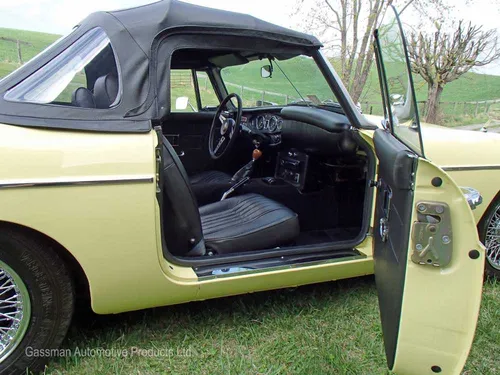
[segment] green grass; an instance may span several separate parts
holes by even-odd
[[[21,45],[21,47],[23,62],[26,62],[44,49],[58,39],[61,35],[50,34],[30,31],[4,28],[0,28],[0,37],[16,39],[30,43],[30,46],[25,45]],[[18,59],[16,43],[0,40],[0,62],[8,62],[18,64]],[[0,67],[0,77],[3,75]]]
[[[138,356],[122,358],[72,356],[55,359],[48,366],[47,374],[208,374],[387,374],[375,286],[373,276],[301,287],[291,290],[282,290],[238,296],[110,316],[80,316],[74,323],[63,346],[74,351],[78,348],[128,349],[132,348],[172,350],[171,356],[155,357]],[[500,283],[490,280],[485,283],[481,313],[474,343],[464,374],[500,374],[498,355],[500,348]]]

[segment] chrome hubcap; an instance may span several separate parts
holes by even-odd
[[[487,253],[487,259],[491,266],[496,269],[500,270],[500,206],[498,206],[488,225],[486,234],[485,239],[485,245]]]
[[[0,260],[0,363],[6,359],[12,353],[22,340],[27,330],[31,315],[31,306],[28,291],[24,283],[14,270]]]

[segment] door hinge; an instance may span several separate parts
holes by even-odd
[[[453,242],[450,211],[449,207],[446,203],[440,202],[436,202],[422,201],[417,203],[416,207],[417,213],[417,221],[413,222],[412,241],[412,245],[413,251],[411,257],[412,261],[420,265],[428,265],[438,267],[446,266],[450,263],[453,250]]]

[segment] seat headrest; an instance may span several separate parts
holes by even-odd
[[[108,74],[100,77],[96,80],[94,87],[94,99],[96,104],[96,108],[110,108],[116,99],[118,94],[118,80],[116,76],[112,74]]]
[[[94,97],[91,91],[84,87],[78,87],[72,94],[72,105],[77,107],[90,108],[96,108],[96,104],[94,98]]]

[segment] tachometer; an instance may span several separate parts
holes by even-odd
[[[276,116],[272,116],[269,121],[268,128],[268,129],[270,132],[274,132],[276,131],[278,127],[278,123],[279,121],[277,117]]]

